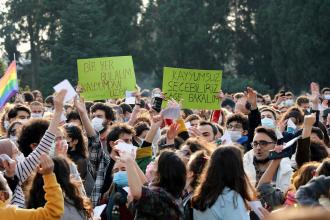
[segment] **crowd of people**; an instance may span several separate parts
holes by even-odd
[[[125,99],[86,101],[80,96],[81,88],[77,88],[78,95],[70,102],[64,102],[67,91],[63,90],[47,97],[37,90],[18,94],[1,110],[0,170],[0,219],[50,219],[77,220],[81,219],[130,220],[136,219],[226,220],[330,219],[330,140],[330,88],[320,89],[317,83],[312,83],[310,92],[296,97],[291,91],[280,91],[273,97],[261,94],[248,86],[245,91],[232,94],[221,91],[216,95],[219,99],[219,106],[217,110],[183,108],[180,103],[165,96],[160,89],[142,90],[137,87],[134,104],[128,104]],[[172,102],[165,110],[168,114],[160,106],[159,100]],[[104,204],[105,208],[99,217],[94,208]]]

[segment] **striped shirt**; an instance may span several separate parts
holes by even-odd
[[[40,157],[42,153],[48,154],[50,150],[52,144],[55,138],[55,135],[48,131],[46,131],[39,144],[33,151],[30,155],[16,165],[16,169],[15,174],[18,178],[19,182],[13,194],[13,198],[12,199],[11,204],[16,205],[21,208],[25,208],[25,199],[23,191],[21,186],[32,174],[40,163]]]

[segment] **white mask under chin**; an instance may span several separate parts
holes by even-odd
[[[231,139],[233,142],[237,142],[242,136],[242,135],[241,131],[228,131],[229,135],[230,135]]]
[[[43,114],[41,113],[31,113],[31,118],[42,118],[43,116]]]
[[[104,129],[104,125],[103,124],[104,120],[100,118],[95,117],[95,118],[92,119],[92,124],[94,129],[98,132],[102,131]]]

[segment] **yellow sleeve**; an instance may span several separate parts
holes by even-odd
[[[36,209],[14,209],[14,219],[29,220],[59,220],[64,212],[64,200],[62,192],[60,186],[57,182],[55,174],[43,175],[44,182],[45,198],[47,202],[44,207]]]
[[[178,132],[179,134],[185,131],[187,131],[187,127],[186,129],[185,123],[183,119],[179,119],[175,122],[179,125]]]

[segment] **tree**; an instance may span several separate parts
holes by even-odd
[[[205,69],[223,69],[227,57],[226,51],[229,46],[229,41],[227,33],[229,28],[226,24],[226,3],[211,0],[207,1],[173,0],[168,1],[160,0],[149,1],[146,11],[143,15],[141,24],[143,31],[143,40],[142,47],[146,50],[143,63],[148,65],[144,71],[155,72],[158,78],[162,78],[163,66]]]
[[[18,59],[17,46],[18,44],[24,42],[29,42],[30,48],[29,54],[31,59],[31,66],[30,77],[26,77],[30,79],[30,81],[26,82],[31,84],[32,89],[40,88],[39,87],[40,67],[42,62],[42,56],[46,57],[49,51],[49,42],[55,42],[55,34],[57,27],[58,14],[55,9],[63,7],[64,0],[55,1],[47,0],[7,0],[6,5],[8,11],[2,15],[5,22],[2,35],[5,36],[5,46],[10,60],[12,60],[13,52],[15,52]]]

